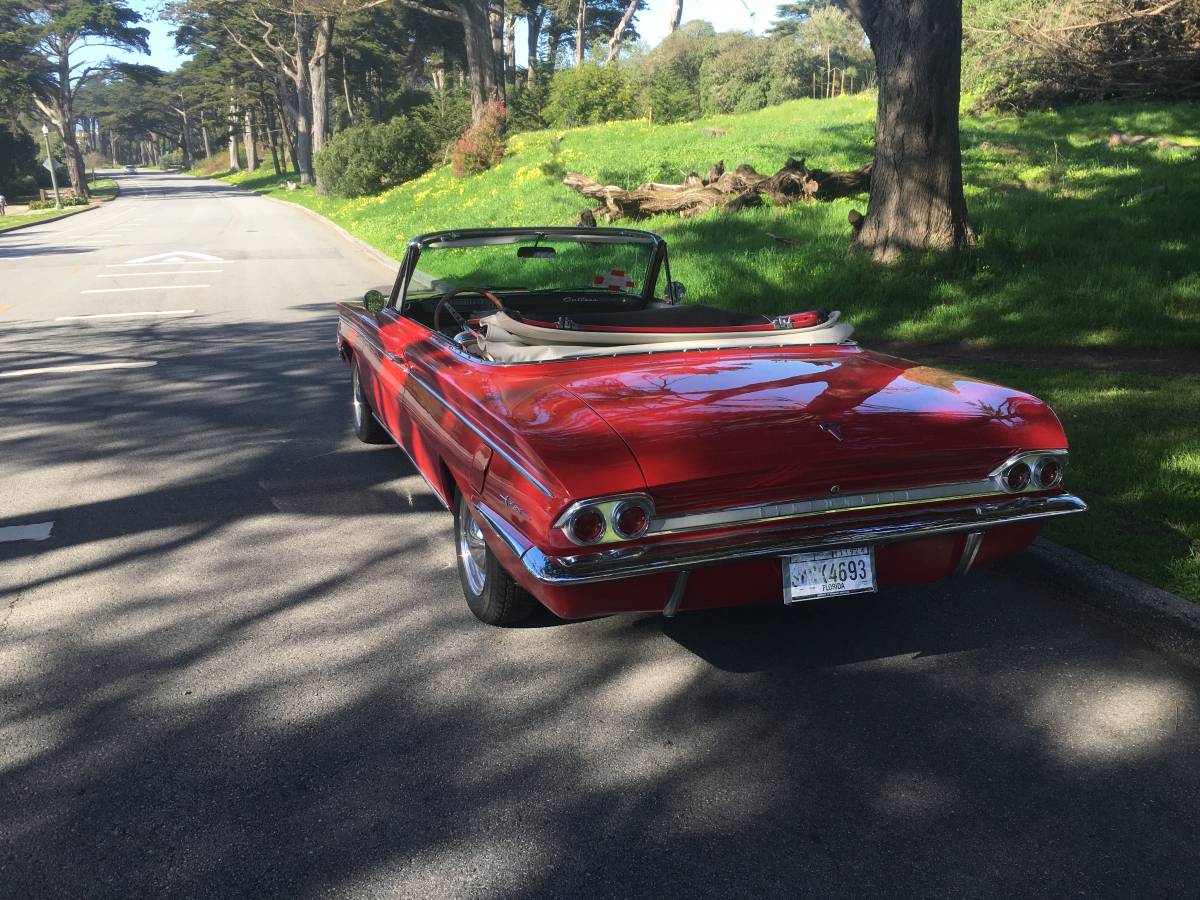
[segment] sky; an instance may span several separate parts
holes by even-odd
[[[776,5],[782,0],[684,0],[683,20],[704,19],[712,23],[717,31],[740,30],[762,33],[770,24]],[[132,0],[130,5],[146,19],[142,24],[150,30],[150,56],[111,51],[103,48],[92,48],[86,57],[98,61],[110,55],[120,59],[153,65],[164,70],[173,70],[183,59],[175,50],[171,24],[156,20],[162,5],[158,0]],[[636,23],[644,42],[651,46],[660,42],[667,33],[673,0],[647,0],[645,7],[638,15]],[[516,31],[519,65],[524,65],[524,26],[519,22]]]

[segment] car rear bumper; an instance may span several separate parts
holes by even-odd
[[[816,550],[880,545],[947,535],[982,534],[993,529],[1082,512],[1088,507],[1079,497],[1065,493],[1054,495],[1025,496],[932,507],[916,512],[909,510],[862,519],[843,519],[836,523],[784,525],[767,530],[737,530],[713,536],[690,536],[635,546],[568,556],[551,556],[532,545],[493,510],[478,502],[475,507],[482,521],[519,561],[527,578],[541,585],[563,587],[650,576]],[[963,556],[978,549],[979,538],[963,542]],[[930,573],[930,580],[943,576],[943,572]],[[971,560],[966,558],[964,570],[970,567]]]

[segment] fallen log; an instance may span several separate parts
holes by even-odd
[[[1161,149],[1179,148],[1185,146],[1168,139],[1143,135],[1135,135],[1112,132],[1107,137],[1107,146],[1111,147],[1146,144],[1151,144]]]
[[[601,204],[589,212],[593,221],[612,222],[622,218],[637,219],[652,215],[673,214],[683,217],[695,216],[713,209],[729,211],[760,205],[767,199],[777,205],[818,200],[829,200],[854,195],[869,190],[873,161],[850,172],[828,172],[808,167],[804,159],[789,158],[782,168],[770,176],[761,175],[750,165],[741,165],[731,172],[726,169],[723,160],[717,161],[703,178],[693,171],[679,184],[649,182],[632,189],[602,184],[579,173],[569,171],[562,182],[582,195]]]

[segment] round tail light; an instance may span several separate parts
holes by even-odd
[[[647,531],[650,523],[649,513],[645,507],[638,503],[631,502],[620,504],[615,511],[613,521],[614,529],[620,537],[630,539],[639,537]]]
[[[594,507],[585,507],[574,514],[568,524],[568,530],[573,539],[581,544],[592,544],[601,540],[606,530],[606,522],[602,512]]]
[[[1025,489],[1029,483],[1031,475],[1030,467],[1025,462],[1019,462],[1007,468],[1002,477],[1006,489],[1012,492],[1019,492]]]
[[[1044,457],[1036,466],[1034,472],[1034,479],[1037,486],[1043,489],[1055,488],[1062,480],[1062,467],[1058,460],[1053,457]]]

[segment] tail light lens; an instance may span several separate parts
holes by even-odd
[[[1045,457],[1038,462],[1033,471],[1035,485],[1042,489],[1049,489],[1058,486],[1062,480],[1062,467],[1058,460],[1053,457]]]
[[[641,503],[634,501],[620,503],[614,510],[613,523],[614,531],[621,537],[625,539],[632,539],[642,536],[648,530],[650,522],[650,514],[647,508]]]
[[[1019,492],[1025,489],[1030,480],[1031,472],[1029,465],[1024,462],[1017,462],[1006,469],[1002,476],[1005,488],[1012,492]]]
[[[584,507],[573,514],[567,524],[567,530],[570,536],[577,544],[595,544],[603,538],[607,525],[604,515],[597,507]]]

